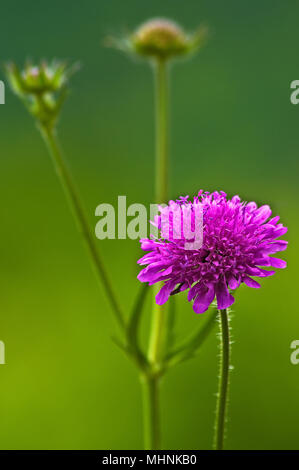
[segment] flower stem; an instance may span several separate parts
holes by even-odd
[[[164,60],[158,60],[155,64],[156,94],[156,189],[155,195],[157,204],[167,203],[169,182],[168,173],[169,168],[168,153],[168,75],[167,62]]]
[[[216,417],[214,450],[222,450],[223,448],[225,429],[228,394],[230,363],[230,344],[229,321],[227,308],[219,311],[220,322],[220,372],[219,389],[217,399]]]
[[[69,171],[64,161],[61,151],[59,147],[55,130],[53,128],[46,126],[40,126],[41,133],[46,143],[54,163],[56,171],[66,195],[81,234],[86,243],[89,252],[97,275],[100,281],[103,285],[112,308],[115,318],[121,329],[123,329],[125,325],[124,317],[121,309],[116,299],[115,294],[99,253],[84,210],[77,191],[73,182]]]
[[[160,420],[158,403],[159,401],[159,378],[150,376],[149,374],[159,374],[163,359],[163,351],[165,343],[165,334],[166,310],[165,306],[157,306],[155,300],[155,295],[162,286],[158,283],[153,290],[154,294],[152,314],[152,318],[148,354],[148,358],[151,369],[147,376],[144,387],[145,417],[144,415],[145,427],[145,443],[146,449],[151,449],[158,450],[160,447]],[[157,60],[155,63],[156,95],[156,175],[155,200],[157,204],[166,203],[168,196],[168,90],[167,63],[163,60]]]
[[[153,300],[152,315],[151,330],[149,347],[148,352],[148,358],[150,362],[155,370],[159,370],[163,360],[163,351],[165,343],[165,339],[166,313],[166,306],[161,306],[156,304],[155,297],[161,287],[160,283],[156,284],[158,285],[153,286]]]
[[[144,422],[144,450],[156,450],[160,449],[160,426],[159,403],[159,377],[154,375],[145,374],[141,376],[141,380],[143,389]]]
[[[155,98],[156,102],[156,183],[155,191],[157,204],[166,203],[168,196],[168,168],[169,164],[168,157],[168,89],[167,62],[164,60],[157,60],[155,63],[156,94]],[[153,289],[153,293],[154,297],[153,302],[151,331],[148,357],[151,363],[155,366],[159,366],[163,355],[165,318],[167,309],[163,306],[158,306],[155,301],[155,297],[162,285],[159,282]]]

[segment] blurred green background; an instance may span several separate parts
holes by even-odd
[[[299,338],[299,318],[296,300],[298,249],[298,151],[299,108],[290,103],[290,82],[299,78],[299,61],[297,57],[299,4],[289,0],[239,1],[153,0],[17,1],[13,0],[1,6],[0,25],[1,61],[15,59],[20,65],[25,60],[58,57],[82,62],[82,69],[72,79],[72,93],[65,106],[59,128],[61,141],[89,212],[91,224],[95,225],[94,209],[101,202],[116,203],[118,195],[127,195],[129,202],[152,203],[154,170],[153,80],[150,68],[143,62],[134,62],[116,51],[102,47],[105,35],[130,30],[151,16],[169,16],[191,30],[203,21],[210,26],[211,34],[208,44],[197,57],[173,66],[171,94],[171,188],[172,196],[195,193],[201,188],[209,190],[221,189],[248,200],[269,203],[289,228],[288,268],[263,281],[261,290],[241,288],[234,308],[233,329],[234,337],[227,449],[298,449],[299,403],[299,367],[290,364],[290,342]],[[1,123],[1,199],[0,339],[5,342],[7,365],[0,366],[0,448],[5,449],[142,449],[142,427],[140,390],[136,370],[110,340],[115,328],[106,296],[99,289],[45,148],[31,118],[7,88],[5,105],[0,107]],[[163,382],[162,395],[163,447],[170,449],[211,449],[217,379],[217,338],[212,334],[198,358],[172,370]],[[136,261],[141,254],[138,241],[98,241],[125,310],[131,308],[138,285]],[[195,314],[183,293],[179,300],[179,335],[183,336],[205,319]]]

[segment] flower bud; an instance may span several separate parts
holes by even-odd
[[[21,71],[16,64],[11,63],[6,66],[7,76],[12,89],[22,100],[31,114],[43,125],[53,127],[57,119],[61,107],[66,96],[68,79],[73,72],[74,68],[69,68],[66,63],[53,61],[50,65],[43,61],[40,65],[33,65],[29,63]]]
[[[114,40],[109,43],[126,52],[135,54],[152,59],[159,60],[166,60],[180,56],[185,56],[192,52],[197,51],[203,43],[207,33],[207,29],[203,27],[199,28],[196,32],[190,34],[185,32],[178,24],[170,20],[162,18],[158,18],[149,20],[136,29],[134,33],[127,37],[121,40]]]
[[[136,51],[142,55],[149,56],[155,56],[165,58],[170,56],[183,54],[186,51],[187,45],[186,37],[182,29],[175,23],[171,21],[162,19],[155,19],[147,22],[140,26],[132,37],[132,40]]]

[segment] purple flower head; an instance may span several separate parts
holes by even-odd
[[[137,263],[147,266],[138,274],[138,279],[151,285],[163,280],[163,285],[156,297],[157,304],[163,305],[171,295],[188,289],[188,300],[193,302],[193,308],[196,313],[206,312],[216,295],[218,309],[226,309],[234,303],[234,298],[231,293],[243,283],[250,287],[259,288],[260,284],[250,276],[265,277],[273,275],[275,271],[262,268],[286,268],[286,262],[270,255],[286,249],[287,241],[278,239],[287,232],[287,228],[280,224],[278,216],[271,218],[271,208],[267,205],[259,206],[254,202],[242,202],[237,195],[229,199],[223,191],[210,193],[201,191],[191,200],[187,197],[181,197],[176,201],[172,201],[164,208],[160,207],[160,212],[153,223],[160,230],[160,238],[141,239],[141,248],[148,252]],[[196,233],[195,214],[199,205],[202,209],[202,240],[200,248],[186,249],[186,241],[191,242],[200,237]],[[177,216],[173,215],[179,206],[183,213],[191,214],[189,231],[185,232]],[[166,237],[162,220],[166,210],[169,215],[169,224]]]

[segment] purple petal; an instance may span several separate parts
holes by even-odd
[[[271,218],[268,223],[274,225],[276,225],[279,220],[280,220],[280,216],[276,216],[272,218]]]
[[[231,274],[229,275],[227,275],[226,278],[229,285],[230,289],[234,290],[240,286],[240,280],[238,280]]]
[[[236,195],[232,197],[231,201],[234,203],[239,203],[241,199],[240,198],[238,195]]]
[[[171,282],[167,283],[162,287],[158,293],[155,298],[156,302],[158,305],[162,305],[167,302],[168,298],[169,300],[170,295],[176,284],[176,282]]]
[[[154,244],[152,240],[145,239],[141,239],[140,242],[141,242],[141,246],[142,250],[147,251],[151,250],[153,248]]]
[[[270,244],[269,244],[265,250],[268,254],[273,254],[279,251],[283,251],[287,248],[288,242],[284,240],[279,240],[275,242]]]
[[[250,212],[254,211],[257,207],[256,203],[252,201],[253,202],[249,202],[246,206],[246,210],[249,212]]]
[[[210,286],[203,288],[199,291],[197,296],[193,304],[193,309],[197,314],[203,313],[207,310],[214,299],[215,295],[215,289],[213,284],[210,285]]]
[[[233,304],[235,300],[234,298],[229,292],[225,281],[222,279],[221,281],[216,284],[216,291],[217,305],[219,310],[225,309],[229,307]]]
[[[285,268],[287,265],[286,261],[278,258],[274,258],[270,257],[270,264],[272,267],[279,268]]]
[[[195,285],[191,287],[188,293],[188,301],[191,301],[196,296],[200,289],[199,283],[196,283]]]
[[[258,282],[248,276],[246,276],[243,278],[243,282],[249,287],[256,288],[260,288],[261,286]]]
[[[150,282],[154,283],[158,281],[160,279],[161,275],[161,274],[159,271],[159,269],[155,270],[151,269],[150,271],[147,267],[140,272],[137,277],[139,281],[144,282]]]
[[[264,277],[268,277],[275,274],[275,271],[268,271],[257,267],[251,268],[252,267],[247,267],[246,269],[246,273],[253,276]]]
[[[274,229],[273,234],[274,237],[277,238],[284,235],[286,232],[287,234],[288,228],[283,226],[279,227],[278,225],[278,227]]]
[[[261,266],[266,266],[264,267],[270,266],[270,257],[266,256],[265,257],[261,257],[255,258],[255,261],[254,259],[256,265]]]
[[[261,224],[264,222],[271,216],[272,212],[269,206],[268,205],[264,205],[255,211],[255,221]]]

